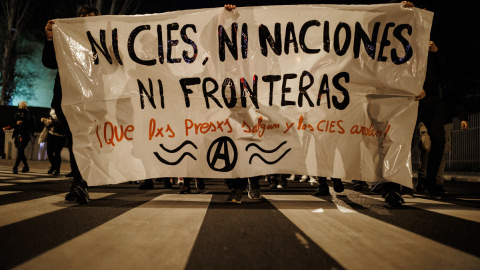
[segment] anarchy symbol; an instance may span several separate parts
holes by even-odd
[[[215,171],[226,172],[231,171],[235,166],[236,162],[238,158],[238,152],[235,144],[230,137],[223,136],[213,141],[208,150],[207,155],[207,161],[210,168]],[[233,157],[230,156],[229,149],[233,150]],[[211,153],[213,148],[215,148],[215,152],[212,156]],[[218,162],[221,164],[219,165],[216,163],[220,160],[222,160],[225,162]],[[218,167],[223,166],[224,167]]]

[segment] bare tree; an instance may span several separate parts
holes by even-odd
[[[0,42],[2,47],[2,53],[0,57],[1,75],[1,88],[0,105],[7,105],[12,98],[16,88],[15,77],[15,68],[17,60],[18,60],[17,49],[19,34],[26,25],[27,19],[25,16],[32,6],[32,0],[1,0],[1,6],[4,16],[6,26],[4,29],[3,38]]]

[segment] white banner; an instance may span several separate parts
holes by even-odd
[[[391,181],[412,187],[410,150],[418,104],[413,98],[420,93],[425,78],[429,37],[433,14],[424,10],[404,8],[399,4],[381,5],[312,5],[247,7],[228,12],[224,8],[193,10],[138,16],[104,16],[55,20],[54,41],[63,91],[62,106],[73,134],[74,153],[82,175],[91,186],[160,177],[234,178],[279,173],[336,177],[344,180]]]

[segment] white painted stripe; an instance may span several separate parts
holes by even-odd
[[[317,244],[346,269],[476,269],[480,264],[480,258],[471,255],[423,237],[403,229],[356,212],[342,213],[333,203],[307,195],[263,195],[292,222]]]
[[[16,184],[10,183],[0,183],[0,186],[11,186]]]
[[[35,183],[49,181],[63,181],[67,179],[65,178],[58,177],[52,178],[54,177],[50,177],[48,178],[44,178],[26,179],[6,180],[3,182],[13,183],[25,183],[23,184],[31,183]]]
[[[22,191],[0,191],[0,196],[3,195],[11,194],[15,193],[19,193]],[[3,206],[1,206],[0,211],[1,214],[1,208],[3,208]],[[3,219],[3,216],[0,217]]]
[[[25,173],[19,174],[21,173],[17,174],[16,174],[11,173],[7,175],[15,179],[16,178],[31,178],[36,177],[36,175],[24,174]]]
[[[417,197],[412,196],[408,195],[402,197],[406,200],[404,205],[421,209],[437,213],[451,216],[480,223],[480,209],[472,207],[458,205],[446,202]],[[379,195],[362,195],[362,196],[384,201],[384,199]]]
[[[18,269],[48,269],[52,268],[61,269],[184,269],[202,223],[212,195],[204,194],[164,194],[119,216],[104,224],[33,259],[19,266]]]
[[[66,202],[65,197],[66,193],[63,193],[36,199],[16,203],[0,206],[0,226],[4,226],[27,219],[42,215],[62,209],[73,206],[78,205],[73,202]],[[102,198],[110,195],[114,193],[89,193],[92,200]]]

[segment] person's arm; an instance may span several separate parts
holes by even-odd
[[[49,20],[45,28],[46,38],[44,45],[42,57],[42,62],[45,67],[52,69],[58,69],[53,41],[53,33],[52,29],[54,22],[53,20]]]

